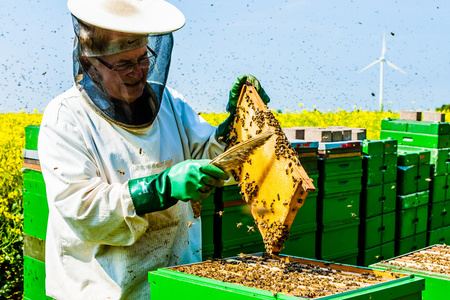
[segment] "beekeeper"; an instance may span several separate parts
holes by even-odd
[[[150,288],[147,278],[148,271],[167,266],[201,261],[201,218],[195,219],[189,200],[199,201],[207,197],[214,188],[222,186],[228,175],[221,170],[209,164],[209,160],[222,153],[241,87],[245,80],[252,80],[265,102],[270,101],[253,76],[240,76],[232,88],[227,109],[231,112],[229,118],[216,128],[204,121],[187,103],[180,94],[166,86],[173,42],[172,32],[183,27],[185,20],[183,14],[171,4],[160,0],[68,0],[68,7],[72,14],[75,34],[74,53],[74,86],[50,102],[45,111],[39,134],[39,156],[47,191],[49,214],[46,248],[46,290],[48,295],[56,299],[150,299]]]

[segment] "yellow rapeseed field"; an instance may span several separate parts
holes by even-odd
[[[18,299],[22,292],[23,288],[22,278],[23,268],[22,264],[23,240],[22,234],[23,224],[22,191],[23,181],[21,170],[23,161],[22,153],[25,143],[25,133],[24,128],[29,125],[36,125],[40,124],[42,118],[42,114],[36,113],[31,114],[21,113],[10,113],[6,114],[0,114],[0,224],[1,228],[0,235],[0,298],[5,299]]]
[[[274,110],[273,113],[279,122],[281,127],[317,127],[342,126],[360,128],[366,128],[367,132],[366,133],[368,139],[378,139],[380,135],[380,130],[381,120],[385,118],[399,118],[399,113],[364,111],[359,110],[350,112],[340,109],[337,111],[331,111],[326,113],[315,110],[305,110],[293,112],[278,113]],[[229,115],[224,113],[214,114],[216,113],[200,114],[204,118],[211,124],[216,126],[222,122]]]

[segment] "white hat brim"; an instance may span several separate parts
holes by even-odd
[[[170,3],[160,0],[68,0],[67,4],[70,12],[77,18],[86,23],[106,29],[123,32],[141,34],[160,34],[169,33],[179,29],[185,25],[185,18],[183,13]]]

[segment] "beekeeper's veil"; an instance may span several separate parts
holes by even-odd
[[[172,32],[181,28],[185,22],[184,15],[172,5],[162,0],[68,0],[68,7],[73,17],[75,36],[73,57],[74,61],[74,76],[76,84],[89,103],[104,117],[111,121],[124,127],[145,127],[151,124],[159,109],[168,74],[173,44]],[[137,86],[130,87],[135,81],[128,72],[139,72],[138,67],[144,75],[148,69],[147,82]],[[137,53],[138,57],[130,59],[129,53]],[[121,59],[125,53],[125,59],[114,60],[119,56]],[[140,94],[134,101],[134,94]],[[110,65],[111,60],[117,63]],[[122,96],[128,99],[123,101]]]

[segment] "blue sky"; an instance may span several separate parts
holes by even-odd
[[[410,1],[316,0],[254,1],[242,0],[219,1],[171,0],[185,14],[187,21],[185,27],[174,33],[175,44],[168,84],[182,93],[195,110],[210,112],[224,111],[229,89],[237,76],[243,74],[255,74],[271,98],[270,108],[283,110],[317,109],[324,111],[341,109],[352,110],[359,108],[370,110],[378,110],[379,66],[374,67],[361,73],[359,71],[381,56],[382,36],[386,33],[387,59],[407,73],[406,75],[389,68],[385,68],[384,99],[385,110],[428,110],[450,103],[450,9],[448,1]],[[1,94],[0,113],[38,110],[42,111],[51,99],[72,86],[72,57],[73,29],[65,0],[17,0],[0,3],[0,88]]]

